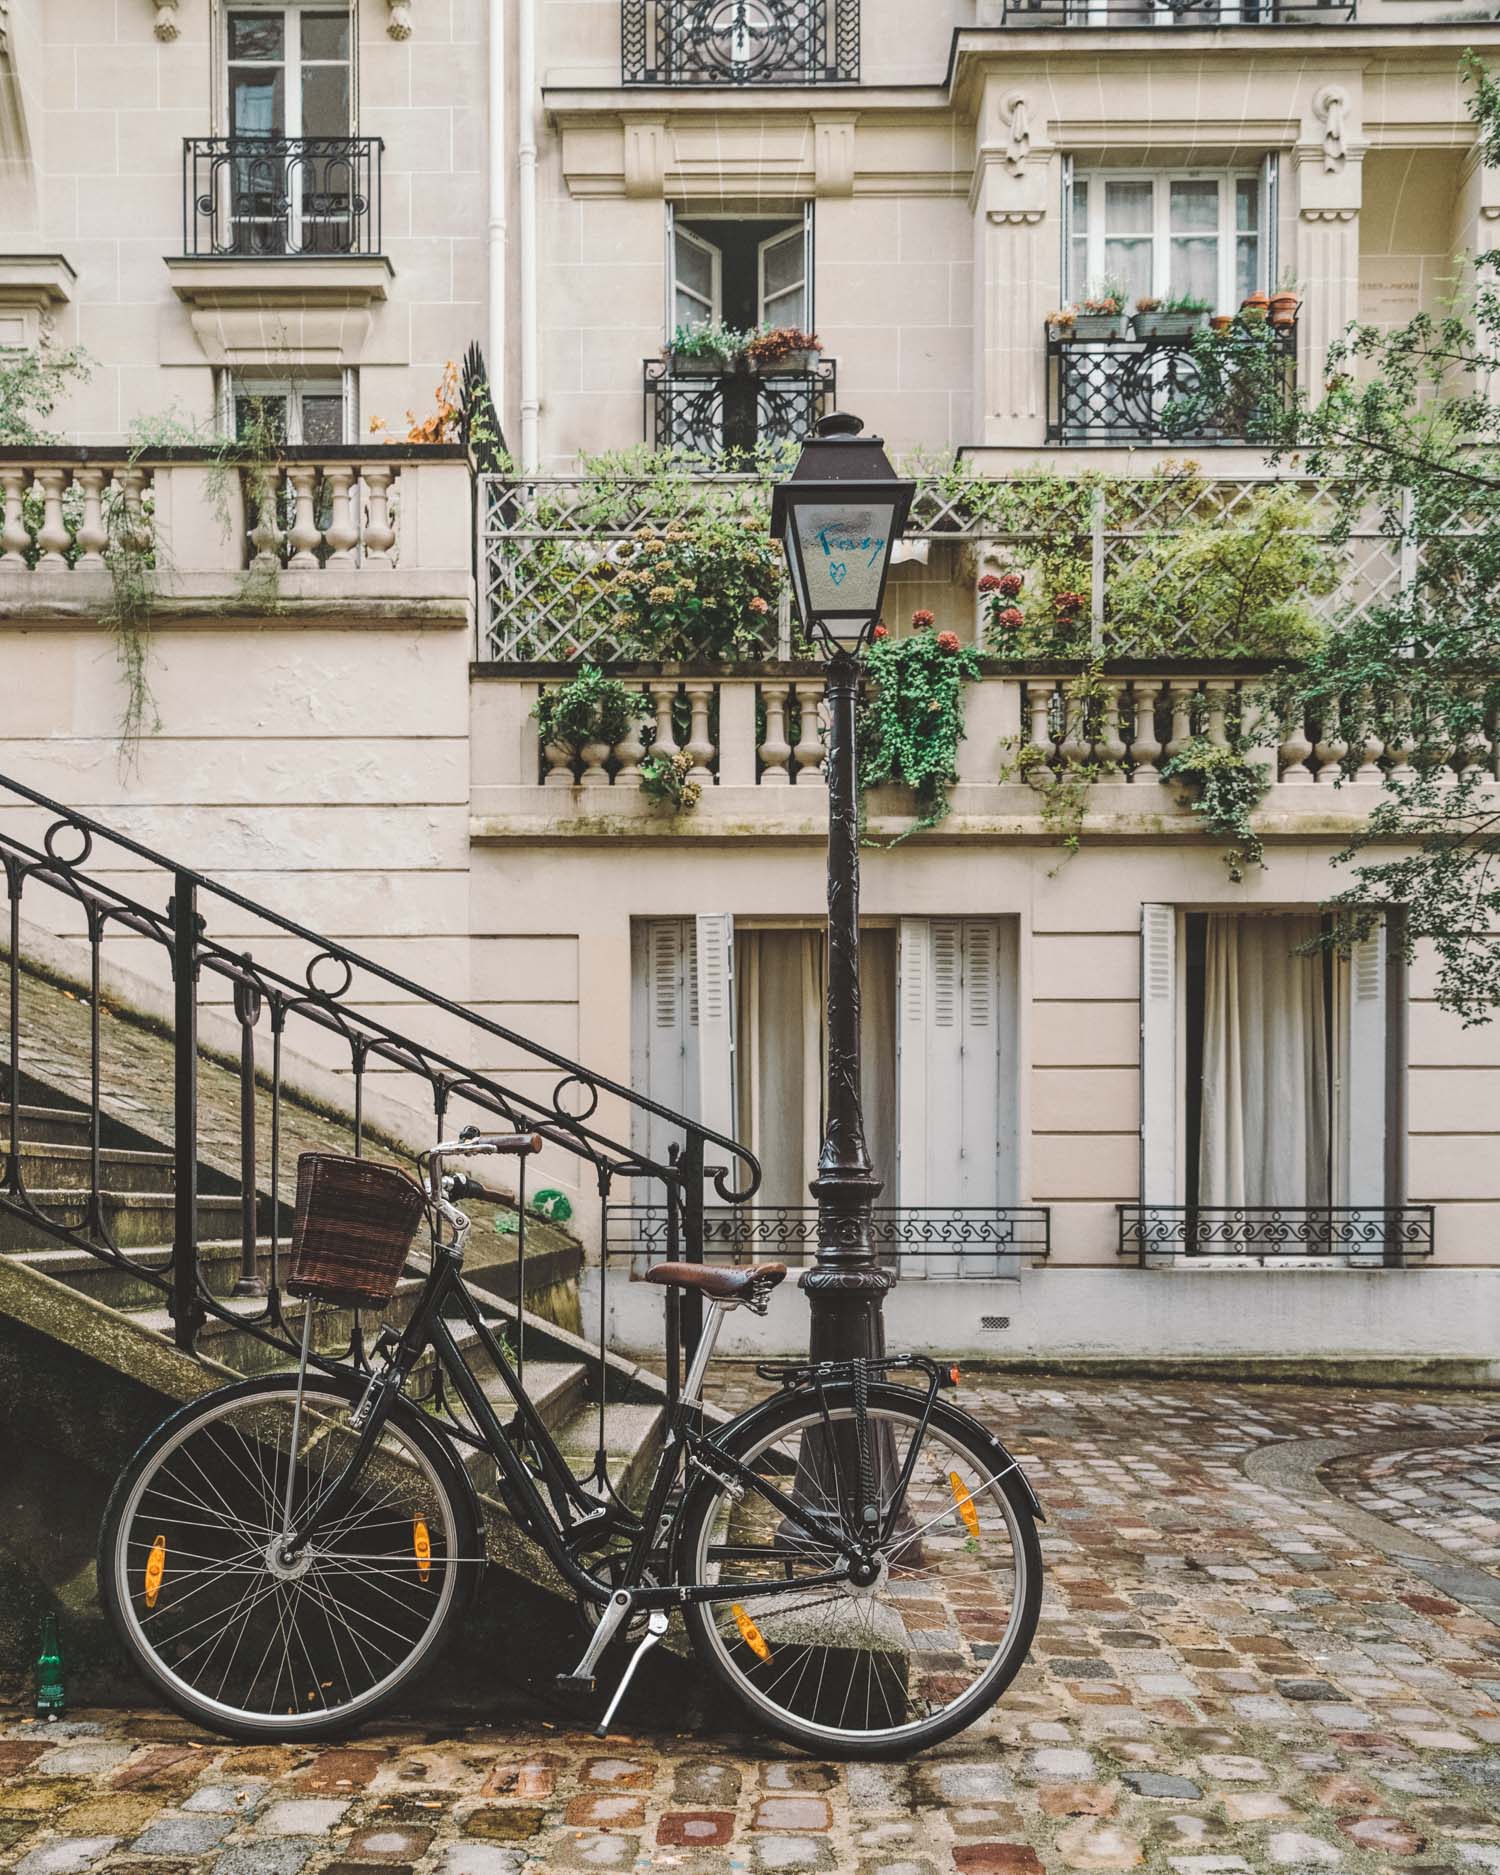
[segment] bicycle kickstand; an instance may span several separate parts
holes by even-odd
[[[657,1610],[649,1615],[646,1633],[637,1645],[609,1704],[594,1732],[596,1739],[605,1737],[635,1673],[646,1653],[661,1640],[668,1630],[669,1618],[665,1611]]]

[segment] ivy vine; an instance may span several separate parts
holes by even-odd
[[[1247,866],[1264,866],[1264,844],[1249,818],[1270,787],[1270,773],[1264,765],[1248,761],[1242,750],[1195,735],[1160,771],[1163,783],[1178,781],[1186,785],[1185,802],[1201,820],[1205,833],[1232,843],[1223,856],[1232,882],[1242,883]]]
[[[915,796],[917,814],[913,826],[890,843],[897,844],[914,833],[937,826],[950,812],[949,792],[957,779],[957,748],[964,735],[963,688],[981,675],[976,650],[961,644],[955,633],[934,631],[931,612],[913,613],[913,633],[897,639],[881,624],[866,658],[866,684],[859,715],[859,785],[862,799],[871,788],[898,782],[910,788]]]

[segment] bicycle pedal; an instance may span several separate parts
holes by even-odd
[[[562,1673],[555,1676],[555,1688],[560,1695],[572,1697],[583,1696],[591,1696],[596,1690],[596,1677],[590,1674]]]

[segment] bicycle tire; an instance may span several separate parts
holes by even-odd
[[[766,1730],[803,1749],[825,1757],[883,1759],[907,1757],[971,1725],[1000,1698],[1026,1660],[1036,1627],[1042,1592],[1042,1561],[1029,1488],[1008,1455],[982,1424],[948,1402],[934,1401],[912,1477],[936,1448],[958,1456],[949,1474],[968,1481],[970,1507],[989,1512],[976,1540],[1000,1558],[999,1531],[1002,1522],[1014,1560],[1005,1631],[965,1691],[931,1713],[896,1724],[853,1725],[820,1717],[828,1659],[850,1657],[850,1690],[861,1668],[857,1647],[835,1645],[840,1621],[868,1604],[873,1652],[875,1586],[860,1604],[858,1591],[847,1589],[843,1609],[822,1590],[821,1637],[814,1643],[805,1631],[778,1650],[758,1628],[763,1621],[774,1642],[777,1617],[777,1596],[768,1595],[750,1611],[750,1633],[739,1623],[740,1605],[689,1603],[684,1608],[686,1625],[704,1667]],[[803,1483],[805,1458],[794,1457],[790,1440],[830,1421],[852,1424],[851,1386],[792,1389],[721,1433],[715,1443],[744,1464],[766,1463],[782,1483],[794,1463],[799,1502],[811,1497]],[[686,1584],[712,1580],[712,1537],[747,1519],[738,1499],[755,1496],[753,1488],[702,1475],[683,1507],[675,1547],[676,1581]],[[927,1595],[934,1570],[911,1560],[939,1547],[938,1539],[914,1544],[899,1525],[886,1549],[888,1600]],[[874,1383],[868,1389],[868,1409],[876,1423],[890,1427],[897,1453],[906,1449],[897,1429],[915,1437],[921,1425],[923,1395],[890,1383]],[[795,1667],[798,1649],[806,1657],[794,1690],[779,1700],[765,1691],[781,1651]],[[922,1679],[930,1636],[912,1637],[909,1651],[895,1675],[918,1671],[918,1686],[936,1684],[941,1674]],[[824,1656],[814,1690],[793,1710],[812,1659]],[[877,1662],[863,1662],[866,1719],[870,1711],[869,1685],[880,1678]],[[950,1485],[950,1508],[968,1535],[958,1485]],[[971,1627],[985,1625],[983,1608],[961,1611]],[[986,1573],[969,1559],[963,1575],[970,1583]],[[980,1642],[968,1643],[973,1666],[978,1664]],[[940,1541],[952,1547],[945,1524],[937,1522]],[[889,1627],[890,1610],[881,1607],[879,1625]],[[795,1563],[778,1555],[788,1577]],[[983,1590],[961,1590],[983,1601]],[[899,1643],[886,1651],[899,1661]],[[1011,1468],[994,1477],[1004,1460]]]
[[[233,1566],[211,1554],[198,1574],[212,1578],[190,1593],[213,1595],[223,1577],[236,1572],[272,1611],[292,1601],[287,1631],[296,1634],[296,1613],[303,1597],[255,1586],[253,1549],[245,1546],[257,1491],[267,1504],[274,1499],[253,1464],[262,1435],[239,1451],[224,1442],[226,1469],[218,1473],[219,1504],[205,1522],[182,1518],[179,1499],[152,1481],[181,1482],[165,1469],[176,1455],[215,1455],[205,1429],[228,1426],[245,1443],[244,1427],[283,1421],[298,1377],[292,1372],[239,1381],[193,1400],[159,1425],[134,1455],[114,1488],[101,1526],[98,1566],[101,1600],[132,1665],[159,1697],[189,1720],[236,1739],[301,1741],[344,1734],[404,1696],[437,1661],[456,1621],[462,1620],[482,1572],[482,1536],[474,1494],[449,1443],[406,1400],[395,1400],[381,1437],[415,1457],[413,1501],[420,1503],[431,1551],[425,1573],[414,1556],[412,1566],[425,1594],[439,1569],[438,1599],[406,1657],[357,1695],[336,1704],[326,1697],[316,1710],[251,1710],[195,1687],[165,1654],[170,1628],[152,1639],[146,1624],[156,1619],[155,1595],[146,1615],[143,1546],[151,1530],[199,1531],[189,1539],[210,1551],[242,1546]],[[308,1424],[327,1430],[334,1410],[353,1406],[367,1389],[363,1376],[312,1372],[307,1379]],[[350,1591],[386,1593],[391,1577],[378,1570],[352,1568],[344,1553],[331,1547],[333,1589],[309,1588],[309,1628],[318,1603]],[[372,1639],[364,1616],[345,1650],[325,1609],[324,1620],[334,1642],[319,1641],[317,1659],[354,1652]],[[316,1659],[306,1643],[301,1650],[314,1684],[313,1698],[330,1683],[317,1677]],[[163,1567],[158,1584],[171,1583],[170,1570]]]

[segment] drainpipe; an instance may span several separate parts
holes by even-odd
[[[489,0],[488,80],[490,129],[488,195],[488,306],[487,365],[491,396],[503,430],[506,418],[507,344],[506,315],[507,289],[507,209],[505,29],[506,17],[504,0]]]
[[[518,169],[521,317],[520,344],[520,452],[523,471],[534,474],[539,464],[536,83],[536,0],[518,0]]]

